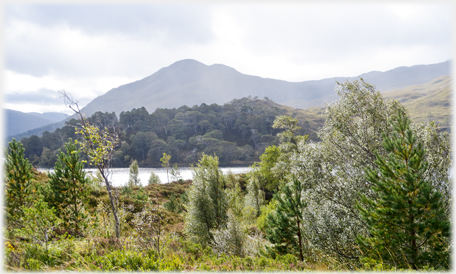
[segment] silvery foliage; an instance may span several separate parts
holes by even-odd
[[[303,196],[307,200],[308,205],[304,214],[306,234],[314,245],[322,249],[329,254],[343,258],[358,258],[359,252],[355,243],[356,235],[367,231],[354,206],[360,194],[364,194],[371,198],[375,198],[365,177],[364,170],[368,166],[376,170],[374,151],[382,155],[386,154],[382,145],[382,133],[390,135],[393,130],[389,120],[397,115],[397,111],[406,112],[399,102],[392,100],[384,100],[379,92],[373,86],[361,80],[337,84],[336,90],[340,98],[337,102],[327,105],[325,116],[325,123],[319,132],[319,136],[322,141],[318,143],[300,143],[294,156],[290,157],[289,162],[291,172],[299,176],[305,185]],[[436,127],[432,125],[415,125],[411,127],[416,130],[419,140],[423,142],[430,165],[427,178],[433,185],[442,190],[444,196],[450,199],[449,169],[450,165],[449,144],[449,139],[447,135],[438,133]]]
[[[254,172],[251,173],[252,176],[248,179],[247,186],[247,194],[245,197],[244,205],[245,203],[245,208],[249,207],[253,208],[255,212],[255,216],[258,217],[260,214],[261,207],[264,205],[265,199],[265,193],[261,190],[260,185],[259,179],[256,177]]]
[[[448,132],[443,132],[439,133],[437,125],[433,122],[426,124],[425,123],[415,124],[411,123],[410,128],[416,133],[418,141],[422,142],[423,146],[426,151],[426,160],[429,166],[425,174],[425,179],[432,183],[434,188],[441,192],[446,205],[447,214],[449,218],[451,212],[452,198],[452,184],[450,176],[450,170],[452,166],[451,162],[450,139]]]
[[[227,213],[228,219],[225,227],[219,229],[214,232],[214,243],[212,247],[215,251],[219,253],[223,253],[236,256],[244,256],[245,252],[246,235],[243,230],[240,220],[230,208]]]
[[[171,173],[171,177],[173,181],[177,181],[183,178],[180,173],[180,171],[176,163],[172,168],[170,172]]]
[[[237,218],[242,219],[244,216],[244,202],[243,195],[242,191],[238,182],[234,182],[234,187],[230,188],[227,188],[225,191],[227,196],[228,206],[229,208]]]
[[[244,255],[247,256],[257,256],[259,255],[261,250],[266,250],[267,247],[271,247],[272,246],[270,242],[266,239],[262,233],[258,231],[255,231],[251,233],[246,235],[246,238],[244,244]]]
[[[135,213],[133,218],[132,223],[134,227],[135,235],[138,243],[143,250],[156,250],[160,255],[160,250],[162,250],[164,244],[163,237],[163,225],[164,219],[163,214],[160,208],[156,204],[155,206],[149,198],[146,204],[141,212]]]
[[[308,135],[302,136],[297,134],[301,128],[298,124],[298,120],[287,116],[278,116],[274,122],[273,128],[277,128],[284,129],[284,131],[276,135],[279,137],[280,145],[279,144],[280,151],[280,155],[278,161],[271,170],[277,174],[283,174],[290,177],[289,180],[291,180],[291,176],[289,176],[292,171],[293,166],[289,164],[294,161],[298,155],[299,145],[305,143],[308,138]]]
[[[228,254],[236,256],[257,256],[261,250],[265,250],[266,246],[271,246],[270,242],[265,239],[261,232],[253,230],[250,234],[246,234],[246,228],[248,225],[233,211],[229,209],[227,214],[228,216],[228,220],[225,228],[220,229],[214,232],[215,243],[212,247],[216,252]]]
[[[218,167],[218,157],[214,156],[210,156],[203,154],[203,157],[193,170],[193,182],[188,193],[188,198],[187,213],[185,217],[185,231],[191,240],[204,246],[214,241],[213,230],[218,229],[226,223],[228,203],[226,195],[222,188],[224,181],[224,175]]]

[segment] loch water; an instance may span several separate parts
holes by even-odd
[[[166,168],[139,168],[139,176],[140,182],[142,186],[147,186],[152,171],[157,175],[158,175],[162,183],[168,183],[167,172]],[[113,186],[117,187],[126,185],[129,179],[129,168],[110,168],[110,174],[109,179]],[[249,167],[222,167],[221,170],[223,174],[227,174],[230,170],[234,174],[247,173],[252,169]],[[193,179],[192,168],[179,168],[180,174],[183,180]],[[95,177],[96,169],[90,168],[84,170],[89,174],[93,174]],[[38,168],[39,172],[53,172],[53,169]],[[172,181],[171,172],[170,174],[171,168],[169,170],[169,180]]]

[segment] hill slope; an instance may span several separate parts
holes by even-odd
[[[450,127],[451,113],[452,78],[449,76],[442,76],[424,84],[414,85],[405,88],[392,90],[383,94],[385,98],[391,98],[399,101],[405,106],[414,122],[425,122],[433,120],[441,124],[445,128]]]
[[[68,116],[61,113],[32,113],[25,113],[18,111],[13,110],[5,109],[5,132],[5,136],[13,136],[37,128],[64,120]]]
[[[306,108],[316,106],[324,106],[324,101],[332,101],[338,98],[334,91],[336,81],[354,80],[359,77],[338,77],[312,81],[296,82],[290,82],[247,75],[243,74],[228,66],[217,64],[208,66],[194,60],[182,60],[160,70],[150,76],[138,81],[115,88],[96,98],[81,110],[88,116],[97,111],[116,112],[117,116],[121,112],[144,106],[148,111],[153,112],[157,108],[172,108],[184,105],[191,106],[203,103],[209,104],[213,103],[222,104],[227,102],[234,98],[242,98],[250,95],[262,98],[267,97],[275,102],[293,107]],[[450,61],[431,65],[420,65],[409,67],[401,67],[385,72],[375,71],[359,75],[366,81],[376,86],[382,92],[415,84],[426,83],[437,77],[450,74]]]

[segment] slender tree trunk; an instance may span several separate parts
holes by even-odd
[[[298,230],[297,234],[298,234],[299,245],[300,259],[303,263],[304,260],[303,258],[302,237],[300,229],[300,221],[298,216],[297,218],[297,222]]]
[[[418,248],[416,242],[416,232],[414,226],[413,228],[414,221],[414,217],[413,213],[410,217],[410,223],[412,227],[411,234],[411,239],[412,255],[411,266],[412,264],[412,269],[417,270],[416,264],[417,258]],[[413,202],[409,201],[410,209],[412,203]]]
[[[114,203],[114,201],[111,190],[111,186],[105,174],[104,175],[104,171],[102,168],[98,168],[102,176],[105,181],[106,186],[110,200],[111,205],[113,214],[114,216],[115,222],[116,238],[119,238],[120,236],[120,225],[116,210]]]
[[[74,200],[75,216],[75,233],[74,231],[75,237],[78,233],[78,214],[77,201],[75,193],[73,193]],[[75,186],[75,183],[74,184]],[[73,190],[74,192],[74,189]]]

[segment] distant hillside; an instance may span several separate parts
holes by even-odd
[[[214,103],[221,104],[228,102],[233,98],[240,98],[250,96],[257,96],[262,99],[266,97],[280,104],[304,109],[315,106],[324,106],[324,101],[332,101],[337,99],[334,89],[336,82],[358,79],[358,77],[337,77],[313,81],[295,82],[290,82],[247,75],[241,73],[230,67],[219,64],[208,66],[194,60],[182,60],[160,70],[150,76],[138,81],[115,88],[96,98],[81,110],[88,116],[97,111],[108,112],[116,112],[117,116],[121,112],[144,106],[150,113],[159,108],[168,108],[179,107],[183,105],[191,106],[203,103],[210,104]],[[450,61],[431,65],[420,65],[409,67],[401,67],[384,72],[374,71],[360,75],[364,80],[374,85],[382,92],[390,90],[428,82],[438,77],[450,74]]]
[[[410,86],[405,88],[392,90],[383,94],[385,98],[391,98],[399,101],[405,106],[414,122],[427,122],[432,120],[440,123],[443,128],[448,128],[451,124],[451,115],[452,111],[451,107],[452,97],[452,78],[449,76],[443,76],[423,84]]]
[[[60,113],[33,113],[25,113],[18,111],[13,110],[5,109],[5,132],[5,136],[12,136],[40,127],[61,121],[65,119],[67,115]]]
[[[323,119],[318,111],[301,110],[278,104],[268,99],[258,99],[254,97],[245,97],[241,99],[234,99],[224,105],[210,104],[203,104],[191,107],[183,106],[176,108],[160,108],[150,114],[145,108],[137,108],[121,113],[118,118],[114,113],[98,112],[87,118],[89,123],[94,124],[101,128],[106,127],[119,130],[120,146],[114,154],[112,163],[114,167],[128,167],[132,159],[136,159],[141,166],[160,166],[160,160],[165,152],[173,157],[171,162],[186,166],[197,161],[203,153],[208,154],[217,154],[221,165],[249,165],[256,161],[267,146],[278,143],[277,133],[281,131],[272,127],[274,121],[278,115],[290,115],[298,119],[301,129],[299,134],[308,134],[311,140],[318,141],[316,132],[323,124]],[[78,139],[73,126],[67,125],[62,128],[41,137],[33,136],[21,139],[25,149],[25,156],[35,165],[46,167],[53,167],[57,152],[69,138]],[[75,124],[74,120],[69,122]]]
[[[28,114],[32,114],[34,115],[48,120],[52,123],[54,123],[62,121],[66,119],[69,115],[63,113],[53,112],[38,113],[36,112],[31,112]]]

